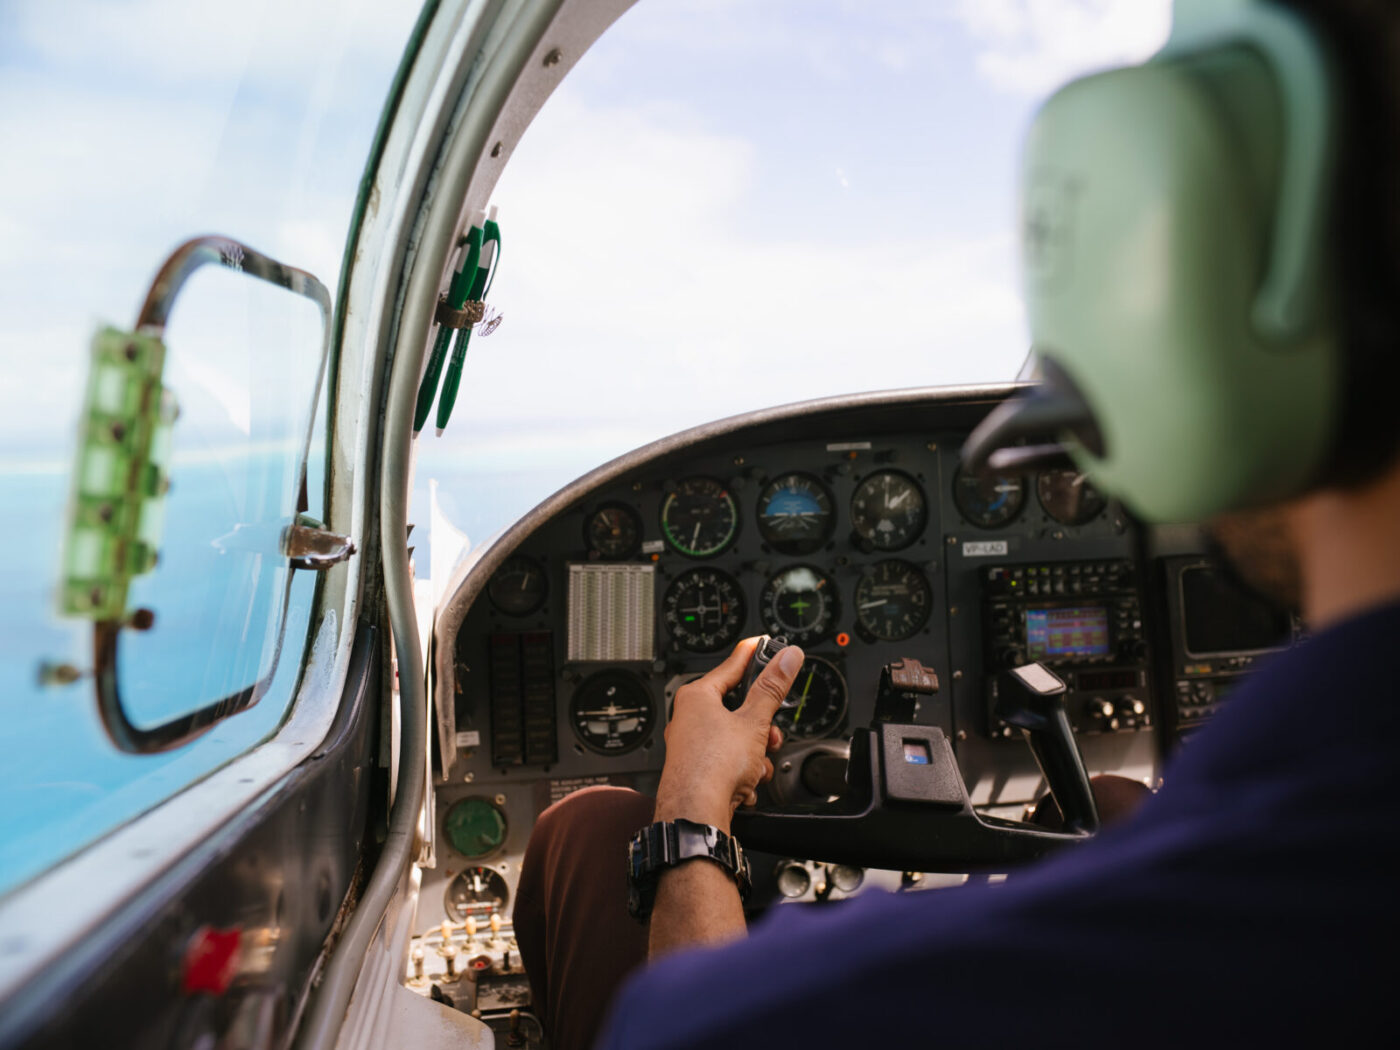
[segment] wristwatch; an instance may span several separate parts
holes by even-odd
[[[646,921],[652,910],[658,878],[662,871],[693,859],[706,859],[719,865],[735,880],[742,900],[746,899],[751,883],[749,862],[737,840],[714,826],[683,819],[654,823],[638,831],[628,846],[628,913],[639,921]]]

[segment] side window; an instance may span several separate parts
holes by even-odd
[[[79,431],[94,332],[107,325],[130,331],[157,268],[179,243],[213,231],[317,276],[334,298],[346,238],[381,110],[418,14],[415,5],[310,0],[293,5],[84,4],[78,18],[70,5],[18,0],[0,7],[0,280],[7,294],[0,330],[0,639],[5,759],[0,765],[0,896],[268,739],[288,717],[311,636],[330,622],[312,622],[316,575],[289,571],[282,536],[299,511],[321,519],[328,403],[319,376],[321,316],[313,302],[224,267],[205,267],[191,276],[168,320],[163,381],[181,407],[164,461],[170,484],[157,506],[157,562],[131,578],[122,606],[133,626],[108,634],[116,659],[101,662],[96,618],[66,612],[62,592],[73,566],[64,546]],[[197,738],[146,754],[115,744],[98,706],[103,694],[118,695],[131,726],[147,733],[240,694],[258,700]],[[304,508],[299,475],[310,433]],[[110,691],[96,680],[105,666]]]

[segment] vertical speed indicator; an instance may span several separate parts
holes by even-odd
[[[835,665],[819,657],[808,657],[799,672],[791,689],[773,719],[788,739],[804,739],[828,736],[840,726],[847,710],[847,690],[845,680]]]

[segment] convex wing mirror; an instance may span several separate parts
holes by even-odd
[[[308,466],[331,340],[331,299],[325,286],[311,274],[279,263],[229,238],[208,236],[182,243],[159,269],[131,331],[107,327],[95,335],[73,470],[58,602],[60,615],[92,621],[94,694],[102,723],[116,748],[145,754],[177,748],[259,701],[271,684],[281,657],[294,569],[324,569],[350,557],[355,545],[307,516]]]

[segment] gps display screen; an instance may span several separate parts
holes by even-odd
[[[1025,613],[1028,654],[1032,660],[1051,659],[1065,657],[1106,655],[1111,651],[1107,608],[1100,605],[1093,606],[1028,608]]]
[[[1288,615],[1262,599],[1241,590],[1222,574],[1210,568],[1194,567],[1183,571],[1180,577],[1186,651],[1196,657],[1269,649],[1285,645],[1290,641],[1291,625]]]

